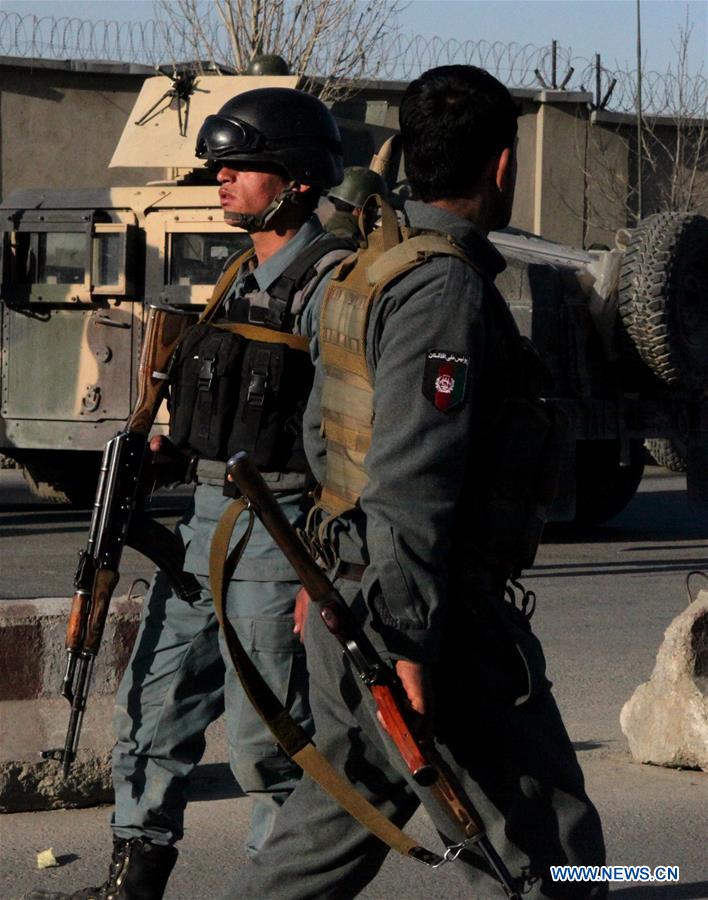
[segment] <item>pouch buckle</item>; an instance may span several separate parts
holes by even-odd
[[[268,382],[268,378],[267,373],[259,372],[255,370],[251,370],[247,397],[247,401],[251,406],[262,407],[264,403]]]
[[[214,357],[208,357],[203,359],[201,365],[199,373],[198,385],[200,391],[210,391],[213,382],[215,371],[215,363],[216,361]]]

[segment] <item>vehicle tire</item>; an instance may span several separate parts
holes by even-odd
[[[687,451],[685,446],[679,440],[668,438],[659,438],[655,439],[648,439],[644,442],[646,448],[656,464],[674,472],[682,473],[687,471]]]
[[[665,383],[698,390],[708,387],[708,219],[698,215],[669,212],[649,216],[632,230],[620,271],[619,288],[619,314],[629,339],[644,364]]]
[[[635,494],[644,470],[644,449],[642,440],[631,440],[630,445],[630,466],[620,466],[619,441],[578,441],[576,448],[576,505],[575,522],[583,524],[600,524],[615,516],[625,508]]]
[[[34,496],[46,503],[79,507],[91,507],[94,501],[100,466],[100,454],[79,452],[73,453],[54,452],[35,454],[22,460],[23,475],[26,483]]]

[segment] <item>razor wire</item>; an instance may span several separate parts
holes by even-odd
[[[618,112],[633,112],[636,107],[637,72],[606,67],[598,53],[591,59],[573,54],[572,50],[554,41],[543,47],[527,44],[433,38],[399,35],[379,45],[368,66],[359,77],[409,81],[427,69],[440,65],[471,64],[484,68],[509,87],[589,92],[592,106]],[[229,35],[223,23],[214,21],[201,22],[202,34],[196,39],[184,34],[175,36],[158,19],[123,23],[106,19],[92,21],[67,17],[40,17],[0,11],[0,54],[29,58],[93,60],[138,63],[154,66],[198,59],[209,59],[216,63],[228,64],[230,59]],[[643,107],[645,114],[670,115],[679,113],[702,118],[707,114],[708,80],[703,72],[680,77],[672,72],[642,71]],[[325,76],[331,63],[328,52],[313,58],[312,70]]]

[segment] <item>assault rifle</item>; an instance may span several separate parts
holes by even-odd
[[[91,522],[85,549],[81,551],[74,581],[74,593],[66,634],[67,663],[60,693],[71,703],[71,712],[64,748],[43,751],[43,758],[60,760],[65,778],[75,757],[94,663],[102,638],[111,598],[119,580],[119,568],[123,547],[127,544],[143,553],[165,572],[180,596],[187,597],[195,590],[194,578],[181,572],[183,549],[180,540],[170,530],[138,512],[149,432],[167,389],[168,377],[166,371],[170,358],[186,328],[195,320],[193,314],[162,305],[149,307],[138,373],[138,399],[124,429],[107,443],[104,451]]]
[[[267,485],[244,451],[229,458],[226,472],[293,567],[300,581],[319,610],[323,622],[340,643],[345,654],[375,700],[380,720],[395,744],[414,780],[429,791],[439,807],[463,840],[446,854],[446,858],[455,858],[470,842],[479,849],[500,881],[510,900],[520,900],[518,890],[510,873],[488,838],[480,817],[456,776],[435,748],[433,742],[420,738],[404,689],[392,668],[385,663],[371,643],[347,605],[326,574],[313,559]]]

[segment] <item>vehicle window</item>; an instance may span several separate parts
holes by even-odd
[[[85,279],[86,237],[85,232],[29,232],[18,235],[17,254],[17,270],[19,283],[36,284],[82,284]]]
[[[169,251],[168,285],[215,284],[227,259],[233,254],[245,251],[251,244],[251,239],[247,234],[240,232],[230,233],[172,233]]]
[[[121,273],[122,255],[124,236],[120,233],[96,234],[93,239],[93,252],[92,257],[93,261],[92,282],[96,285],[115,285],[119,283]]]
[[[37,277],[36,283],[47,284],[70,284],[83,283],[85,279],[86,233],[73,233],[69,232],[55,233],[39,233]]]

